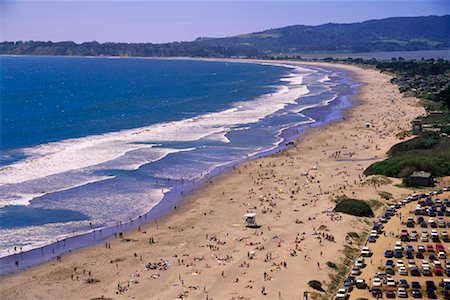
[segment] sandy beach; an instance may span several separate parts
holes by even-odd
[[[344,65],[319,64],[325,67],[343,68],[351,72],[356,81],[363,83],[344,119],[323,127],[312,128],[298,138],[293,146],[279,153],[241,164],[212,180],[205,186],[188,195],[173,213],[131,232],[127,232],[102,244],[77,251],[53,261],[16,274],[0,278],[0,299],[92,299],[96,298],[125,299],[302,299],[305,291],[314,292],[307,284],[309,280],[320,280],[325,288],[334,271],[325,264],[329,261],[339,264],[342,260],[344,245],[356,243],[347,238],[348,231],[360,233],[369,229],[375,219],[354,217],[333,212],[335,196],[344,194],[353,198],[382,201],[378,191],[388,191],[398,198],[411,192],[393,184],[379,185],[362,174],[365,168],[374,162],[383,159],[387,150],[399,141],[395,134],[410,128],[410,121],[425,111],[417,105],[417,99],[405,97],[399,93],[397,86],[389,84],[390,76],[374,70]],[[256,212],[256,221],[261,227],[257,229],[245,228],[244,213]]]

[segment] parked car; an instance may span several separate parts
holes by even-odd
[[[430,299],[437,299],[437,296],[435,292],[433,291],[435,290],[428,289],[426,290],[427,296]]]
[[[356,258],[355,267],[362,268],[365,266],[365,261],[364,257],[359,257],[357,259]]]
[[[427,280],[425,283],[426,289],[431,289],[435,290],[437,289],[435,285],[435,282],[432,280]]]
[[[381,298],[382,296],[382,292],[380,288],[373,288],[372,291],[372,296],[377,298]]]
[[[382,282],[380,278],[376,277],[374,278],[373,279],[372,286],[374,287],[378,287],[382,286]]]
[[[420,276],[420,272],[418,268],[419,267],[412,267],[411,266],[410,271],[411,276]]]
[[[399,287],[408,288],[409,288],[409,284],[408,284],[407,280],[403,279],[400,279],[399,282]]]
[[[387,258],[392,258],[394,254],[392,250],[386,250],[384,254],[384,257]]]
[[[361,271],[359,267],[354,267],[353,269],[352,267],[351,274],[352,275],[360,275],[361,273]]]
[[[369,247],[363,247],[361,251],[361,256],[364,257],[370,257],[372,254],[371,249],[370,251]]]
[[[386,298],[395,298],[396,296],[395,297],[395,292],[391,289],[387,289],[385,293],[386,294]]]
[[[401,250],[398,250],[394,251],[394,257],[397,258],[402,258],[403,256],[403,252]]]
[[[408,262],[408,268],[416,267],[416,263],[414,259],[409,259]]]
[[[408,298],[408,294],[406,288],[404,288],[400,287],[397,291],[397,294],[399,298]]]
[[[355,284],[356,288],[360,289],[364,289],[368,286],[367,285],[364,279],[357,279]]]
[[[348,294],[348,293],[347,289],[343,288],[342,288],[338,290],[335,298],[337,300],[345,300],[347,298]]]
[[[429,266],[427,267],[422,267],[422,274],[425,276],[431,276],[432,274],[430,269]]]
[[[420,290],[421,289],[414,289],[416,288],[412,289],[411,293],[413,298],[422,298],[422,294]]]
[[[389,286],[394,287],[398,284],[397,283],[394,278],[390,277],[389,276],[386,280],[386,285]]]
[[[399,274],[402,275],[407,276],[408,274],[408,272],[406,268],[404,267],[399,267],[398,270],[399,270]]]

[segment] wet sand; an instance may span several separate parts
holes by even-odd
[[[378,190],[389,191],[397,198],[410,192],[392,185],[378,186],[362,175],[363,170],[373,162],[384,158],[387,150],[398,141],[396,134],[410,127],[410,121],[425,111],[416,105],[417,99],[403,97],[395,86],[389,83],[390,77],[377,71],[350,66],[324,65],[343,68],[353,73],[356,79],[364,84],[353,101],[355,106],[345,113],[345,120],[322,127],[311,129],[299,137],[294,146],[279,153],[242,164],[225,173],[214,178],[210,183],[189,195],[173,213],[141,228],[109,240],[103,244],[76,251],[62,258],[13,275],[0,278],[1,299],[91,299],[97,297],[120,299],[273,299],[303,299],[304,291],[313,291],[307,284],[309,280],[319,280],[327,283],[333,271],[325,265],[328,260],[339,264],[343,257],[341,250],[351,241],[345,239],[349,231],[360,232],[368,229],[374,220],[333,213],[335,195],[341,194],[360,199],[379,199]],[[256,221],[262,226],[257,229],[245,228],[243,215],[248,212],[257,212]]]

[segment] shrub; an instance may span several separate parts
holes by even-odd
[[[337,212],[341,212],[356,216],[363,217],[373,217],[374,215],[370,205],[365,201],[363,200],[354,199],[343,197],[342,196],[340,201],[336,206],[334,210]]]
[[[392,193],[385,191],[379,191],[378,194],[380,197],[385,199],[388,200],[392,199],[393,197]]]
[[[326,265],[330,268],[333,269],[337,269],[337,265],[334,263],[330,261],[329,261],[327,263],[326,261]]]
[[[364,171],[365,175],[381,174],[386,176],[402,178],[407,180],[414,171],[425,171],[430,172],[435,176],[445,176],[450,175],[450,139],[433,134],[429,134],[395,145],[389,152],[389,158],[383,161],[372,164]]]
[[[326,291],[322,288],[322,285],[320,281],[314,280],[312,280],[308,282],[308,285],[312,288],[319,291],[324,292]]]
[[[359,238],[359,234],[355,232],[348,232],[347,235],[348,236],[353,239],[356,240]]]

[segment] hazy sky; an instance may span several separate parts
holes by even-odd
[[[312,1],[299,0],[293,1],[185,1],[111,1],[68,1],[64,0],[54,1],[10,1],[0,0],[0,41],[31,40],[57,41],[70,40],[78,42],[88,41],[157,42],[180,41],[192,40],[198,37],[222,37],[296,24],[316,25],[330,22],[344,23],[398,16],[444,15],[450,13],[450,0],[354,0],[346,1],[334,0],[324,1],[320,0]]]

